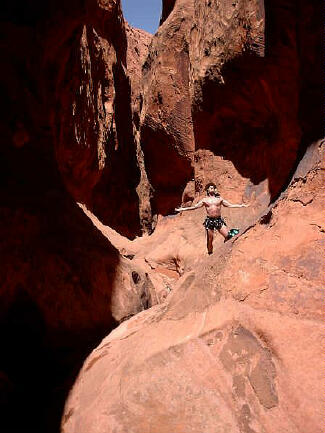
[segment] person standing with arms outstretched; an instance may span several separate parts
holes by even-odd
[[[248,207],[248,204],[233,204],[222,198],[217,191],[217,186],[213,183],[208,183],[205,188],[207,195],[207,197],[199,201],[196,205],[188,207],[179,207],[174,210],[178,212],[197,209],[204,206],[206,207],[207,216],[203,224],[206,230],[207,236],[207,249],[209,255],[213,253],[213,246],[214,230],[217,230],[224,238],[224,243],[239,233],[239,229],[232,229],[228,230],[227,226],[224,220],[221,216],[221,206],[232,208],[239,208]]]

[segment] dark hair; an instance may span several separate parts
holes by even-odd
[[[212,186],[215,188],[217,188],[216,184],[215,184],[211,182],[209,183],[205,186],[205,191],[208,191],[209,187]]]
[[[211,182],[209,183],[205,186],[205,190],[208,195],[208,190],[210,186],[213,186],[216,190],[217,188],[217,187],[215,183]],[[215,194],[216,197],[220,196],[220,195],[217,191]]]

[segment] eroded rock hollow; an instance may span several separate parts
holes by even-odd
[[[0,324],[2,348],[0,367],[1,432],[57,432],[70,433],[190,433],[322,433],[324,415],[322,346],[324,339],[323,318],[324,220],[324,150],[321,101],[322,87],[322,5],[320,1],[164,0],[159,28],[154,36],[130,26],[123,18],[120,0],[27,1],[15,3],[5,0],[1,14],[3,59],[1,82],[4,107],[1,126],[1,280]],[[204,184],[215,181],[221,194],[233,202],[249,201],[250,208],[224,211],[228,224],[240,228],[240,235],[226,244],[216,235],[213,257],[205,254],[204,209],[176,215],[175,206],[196,203],[204,194]]]

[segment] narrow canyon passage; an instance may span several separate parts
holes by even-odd
[[[321,99],[323,70],[320,53],[323,47],[322,2],[283,0],[269,1],[163,0],[160,26],[154,36],[125,22],[119,0],[61,0],[12,2],[5,0],[1,8],[3,62],[0,81],[3,105],[0,140],[0,216],[2,233],[0,247],[0,334],[2,345],[0,361],[0,431],[4,433],[92,433],[128,432],[141,433],[229,432],[236,433],[321,433],[323,416],[322,377],[324,233],[324,149]],[[250,202],[248,209],[225,209],[223,215],[230,227],[239,227],[241,235],[227,243],[216,233],[213,256],[207,256],[203,209],[175,214],[174,207],[192,205],[205,196],[205,183],[216,181],[220,194],[234,203]]]

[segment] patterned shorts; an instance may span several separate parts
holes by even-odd
[[[208,215],[203,223],[204,227],[208,230],[208,229],[213,230],[220,230],[223,225],[227,226],[226,223],[222,217],[208,217]]]

